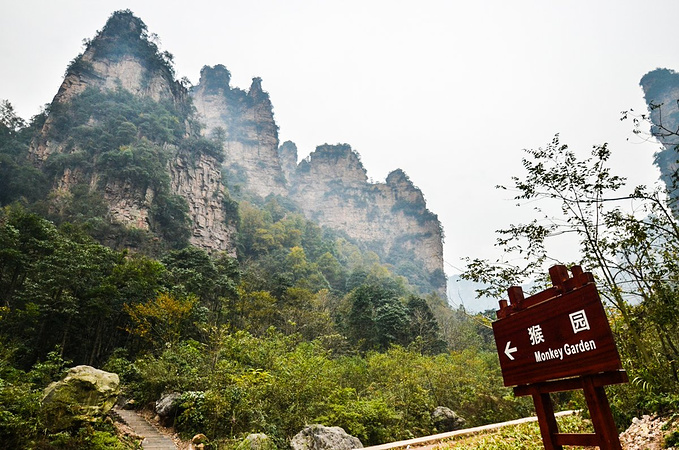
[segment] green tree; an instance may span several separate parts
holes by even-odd
[[[198,299],[192,296],[178,297],[165,293],[160,293],[156,298],[144,303],[133,305],[126,305],[125,310],[130,316],[132,324],[128,329],[129,333],[143,339],[149,344],[158,348],[162,348],[176,344],[185,336],[192,325],[191,321],[193,309]]]
[[[72,227],[57,228],[49,222],[16,207],[4,210],[0,217],[0,241],[4,243],[0,258],[0,284],[3,289],[3,301],[8,312],[3,318],[2,333],[26,349],[23,364],[30,365],[58,345],[65,356],[80,362],[91,362],[103,344],[105,334],[116,329],[119,323],[112,320],[116,313],[116,288],[109,280],[114,267],[120,262],[121,254],[98,244]]]
[[[346,287],[346,271],[342,266],[335,256],[333,256],[330,252],[326,252],[321,255],[317,262],[318,268],[333,290],[339,293],[343,293]]]
[[[28,158],[28,146],[38,119],[29,127],[24,120],[17,115],[12,105],[4,99],[0,104],[0,206],[16,201],[33,202],[44,196],[46,192],[45,188],[48,184],[43,174],[32,165]]]
[[[425,299],[412,295],[408,299],[407,306],[407,311],[409,318],[410,327],[409,334],[412,338],[419,338],[421,343],[421,351],[428,354],[436,354],[446,350],[446,344],[442,338],[439,325],[433,313]]]
[[[325,301],[327,291],[313,292],[307,289],[298,287],[292,287],[287,289],[279,302],[278,321],[278,328],[289,334],[298,333],[306,340],[312,341],[317,338],[334,334],[335,328],[330,312],[329,306]]]
[[[183,249],[170,251],[162,260],[168,269],[168,277],[167,282],[168,288],[180,295],[192,294],[198,297],[200,305],[208,309],[210,315],[209,320],[211,324],[216,325],[232,319],[235,312],[235,303],[239,297],[238,288],[241,274],[240,269],[236,260],[224,254],[209,256],[205,250],[190,246]]]
[[[18,131],[26,126],[26,122],[20,117],[16,113],[13,106],[8,100],[3,100],[0,103],[0,123],[4,129],[3,132],[9,134],[17,133]]]
[[[544,212],[536,208],[541,217],[527,224],[511,225],[508,229],[499,230],[498,244],[507,256],[518,254],[523,265],[510,264],[501,259],[492,264],[486,260],[468,260],[467,271],[463,274],[464,278],[491,284],[488,293],[500,297],[511,285],[518,285],[527,280],[542,278],[547,263],[557,263],[547,253],[545,242],[549,237],[565,234],[574,234],[579,240],[583,267],[594,269],[607,288],[602,292],[607,300],[623,314],[627,313],[628,303],[623,294],[621,274],[611,262],[617,257],[617,250],[607,229],[606,217],[610,217],[606,209],[608,203],[623,198],[616,193],[624,184],[624,179],[612,174],[606,164],[610,156],[610,151],[606,145],[594,147],[591,158],[582,161],[578,160],[576,154],[560,143],[557,135],[545,149],[526,150],[529,156],[522,160],[526,173],[526,178],[513,177],[516,200],[528,202],[539,200],[553,200],[562,215],[555,215],[553,211]],[[623,196],[626,200],[632,196]]]
[[[410,324],[405,305],[395,296],[394,292],[376,285],[361,285],[350,293],[351,308],[348,318],[349,333],[353,338],[364,350],[375,349],[386,349],[392,344],[407,344],[409,339],[408,332]]]

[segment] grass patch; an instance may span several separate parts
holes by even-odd
[[[441,450],[544,450],[538,423],[532,422],[518,425],[505,427],[495,430],[471,436],[460,436],[434,448]],[[557,417],[560,433],[593,433],[593,428],[590,420],[584,418],[580,415]],[[592,449],[596,447],[569,447],[569,449]]]

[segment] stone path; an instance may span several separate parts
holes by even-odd
[[[162,434],[146,420],[134,411],[116,408],[115,413],[137,434],[144,437],[142,444],[142,449],[169,450],[177,450],[177,447],[170,438]]]

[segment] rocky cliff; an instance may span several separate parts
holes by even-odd
[[[295,179],[294,179],[298,163],[298,153],[296,144],[290,141],[285,141],[278,149],[278,155],[282,171],[288,185],[294,184]]]
[[[640,83],[644,91],[646,102],[649,108],[651,124],[651,134],[660,141],[664,148],[655,154],[655,162],[661,172],[661,177],[670,191],[675,192],[674,197],[677,198],[677,182],[676,175],[679,168],[677,148],[679,144],[679,73],[666,69],[657,69],[648,73],[642,78]]]
[[[230,187],[239,188],[262,197],[272,194],[287,196],[311,219],[324,226],[346,234],[352,239],[372,251],[425,292],[434,290],[444,295],[446,282],[443,267],[441,226],[436,216],[427,209],[423,195],[400,169],[392,172],[384,183],[370,183],[359,157],[348,145],[324,145],[319,147],[309,157],[298,164],[297,148],[293,142],[287,141],[278,147],[278,134],[269,97],[261,88],[261,80],[256,77],[247,92],[230,85],[231,73],[223,66],[203,67],[199,84],[190,91],[199,115],[205,124],[204,135],[218,139],[224,143],[226,154],[223,167]]]
[[[321,145],[298,165],[293,175],[290,190],[291,196],[307,216],[328,227],[345,233],[379,255],[382,260],[394,266],[396,272],[405,276],[424,291],[434,290],[445,296],[446,281],[443,269],[442,228],[437,216],[428,210],[423,194],[399,168],[388,175],[385,183],[370,183],[358,154],[347,145]]]
[[[86,45],[85,51],[71,62],[63,82],[50,107],[43,128],[31,146],[31,158],[50,175],[53,183],[50,208],[62,211],[74,210],[69,204],[81,192],[98,194],[106,210],[103,216],[112,223],[151,234],[177,248],[190,243],[208,250],[225,251],[235,256],[235,208],[222,183],[227,183],[241,198],[263,198],[271,194],[288,197],[310,218],[347,236],[367,250],[371,250],[424,292],[437,291],[445,296],[441,226],[435,214],[428,210],[422,193],[400,169],[390,173],[384,183],[370,183],[359,157],[348,145],[322,145],[298,165],[296,144],[288,141],[279,146],[278,129],[274,119],[272,103],[256,77],[247,91],[230,86],[230,72],[222,65],[202,68],[199,84],[189,90],[175,80],[170,53],[160,51],[142,21],[126,10],[114,13],[100,33]],[[86,216],[90,207],[80,208]]]
[[[102,31],[93,39],[87,42],[86,50],[72,61],[68,68],[64,79],[51,105],[51,110],[64,108],[88,88],[113,91],[121,88],[138,96],[148,97],[156,101],[169,99],[182,103],[187,92],[180,84],[173,79],[173,73],[167,56],[159,53],[156,45],[148,41],[145,23],[128,11],[119,11],[111,16]],[[54,115],[49,115],[44,126],[41,139],[37,140],[32,150],[35,160],[42,162],[52,153],[64,151],[63,142],[50,139],[54,125]]]
[[[189,155],[177,155],[169,165],[172,191],[187,201],[192,226],[189,241],[192,245],[208,250],[226,251],[230,256],[236,257],[235,244],[236,239],[235,212],[230,218],[225,205],[226,200],[221,182],[221,171],[218,163],[207,155],[200,155],[198,161],[193,161]]]
[[[283,195],[287,193],[285,180],[278,157],[278,128],[274,121],[272,105],[267,92],[263,91],[260,78],[254,78],[248,92],[230,86],[230,73],[222,64],[212,67],[205,66],[201,71],[200,82],[191,91],[195,107],[205,125],[204,135],[218,139],[224,144],[225,156],[223,165],[229,187],[240,187],[263,198],[270,194]]]
[[[87,44],[84,52],[73,60],[53,101],[41,133],[33,142],[30,151],[34,162],[53,175],[55,192],[62,198],[76,186],[84,185],[101,193],[108,208],[107,219],[127,227],[167,234],[174,233],[173,227],[187,226],[185,238],[191,243],[208,250],[225,251],[235,256],[234,234],[236,229],[224,210],[225,193],[221,183],[220,165],[221,149],[198,139],[199,128],[192,114],[188,91],[174,79],[170,54],[160,52],[147,33],[145,24],[129,11],[120,11],[113,14],[101,32]]]

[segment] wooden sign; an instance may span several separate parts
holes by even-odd
[[[620,360],[606,316],[591,273],[584,273],[579,266],[573,266],[571,278],[565,266],[553,266],[549,271],[553,287],[525,299],[521,287],[510,288],[508,293],[511,304],[504,300],[500,302],[497,321],[492,323],[505,386],[514,386],[514,395],[519,396],[532,395],[545,450],[563,450],[563,446],[597,446],[602,450],[622,450],[604,386],[628,382],[628,377],[621,367]],[[582,389],[596,433],[559,433],[550,393]]]
[[[620,360],[608,321],[595,285],[590,274],[574,268],[574,277],[570,278],[562,265],[550,270],[555,287],[534,296],[524,299],[519,287],[509,291],[511,306],[501,303],[501,310],[497,312],[500,319],[492,323],[505,386],[514,386],[617,370],[621,368]]]

